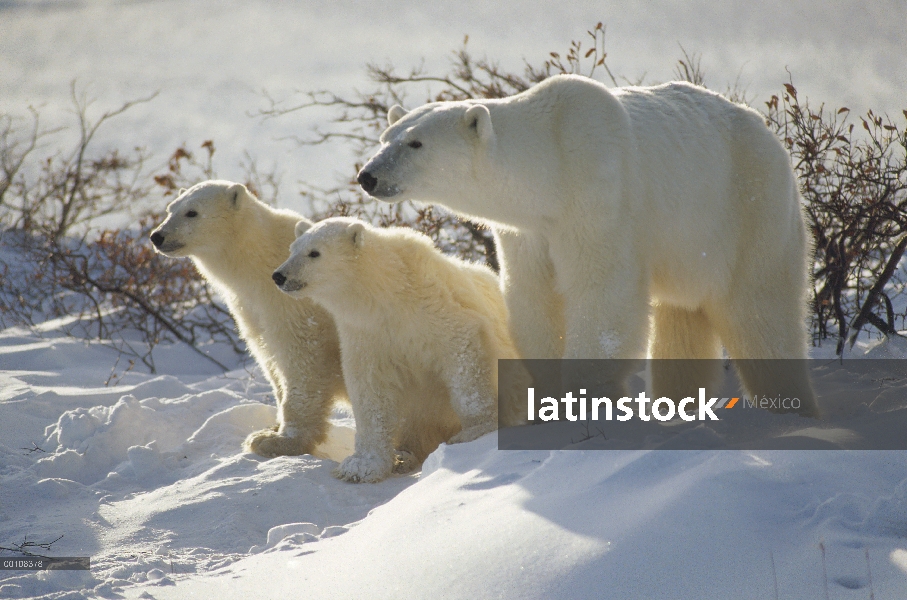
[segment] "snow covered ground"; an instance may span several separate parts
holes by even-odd
[[[159,375],[127,369],[110,348],[62,336],[54,320],[33,331],[17,328],[0,331],[0,546],[55,540],[48,555],[92,557],[92,571],[0,572],[0,598],[228,598],[254,595],[261,598],[805,598],[898,600],[907,597],[907,452],[497,451],[494,435],[460,446],[441,446],[419,473],[368,486],[342,483],[329,476],[334,461],[348,454],[354,430],[349,415],[337,409],[329,442],[314,456],[263,460],[239,451],[246,433],[273,423],[275,411],[267,384],[257,369],[221,348],[208,349],[234,368],[225,375],[183,346],[162,346],[155,352]],[[155,101],[132,109],[99,135],[99,143],[126,149],[143,144],[162,161],[178,144],[216,140],[221,177],[239,179],[238,164],[245,150],[286,172],[281,205],[295,207],[296,180],[327,187],[350,171],[351,156],[336,147],[297,149],[275,138],[304,133],[327,115],[315,112],[264,122],[246,116],[263,105],[259,89],[284,98],[297,89],[366,90],[363,63],[392,61],[404,70],[424,59],[428,68],[441,69],[467,33],[473,50],[518,71],[524,58],[537,63],[600,20],[608,24],[609,60],[613,71],[652,82],[669,79],[680,48],[700,53],[710,86],[720,90],[738,77],[758,101],[777,91],[790,70],[801,93],[830,105],[900,113],[904,97],[907,6],[901,0],[813,2],[556,1],[532,3],[440,0],[412,9],[412,3],[240,1],[0,0],[0,111],[24,116],[29,105],[39,106],[47,126],[72,123],[67,93],[73,77],[95,97],[94,114],[160,89]],[[907,358],[903,342],[872,348],[870,356]]]
[[[0,545],[63,538],[51,545],[51,556],[91,556],[92,571],[0,572],[0,598],[235,598],[251,596],[266,598],[826,598],[869,598],[897,600],[907,595],[907,451],[498,451],[494,434],[464,445],[443,446],[428,458],[420,474],[395,477],[375,485],[342,483],[329,475],[335,461],[350,453],[354,424],[341,408],[334,412],[331,437],[315,456],[265,460],[239,451],[245,434],[273,423],[275,410],[265,381],[255,367],[236,362],[226,375],[181,345],[159,347],[156,359],[161,375],[116,370],[107,386],[116,354],[108,348],[59,335],[54,321],[33,332],[15,328],[0,332]],[[873,347],[869,356],[907,356],[907,345],[898,340]],[[879,423],[904,414],[907,397],[901,395],[894,412],[876,414]],[[225,349],[211,348],[222,361],[230,357]]]
[[[236,372],[214,375],[202,359],[181,347],[162,348],[163,376],[116,372],[116,385],[105,386],[116,356],[111,350],[47,331],[42,337],[14,328],[0,334],[0,544],[49,541],[63,534],[49,555],[92,556],[92,573],[56,572],[47,577],[0,571],[0,597],[29,597],[69,589],[92,589],[100,595],[120,584],[155,580],[158,573],[173,575],[224,566],[247,554],[253,546],[267,547],[269,530],[336,535],[415,481],[413,476],[367,486],[342,485],[329,474],[333,464],[325,458],[307,457],[266,461],[239,452],[239,444],[249,432],[272,425],[276,418],[269,386],[257,370],[250,372],[238,364]],[[352,418],[337,411],[330,442],[321,448],[321,456],[341,458],[352,452]],[[287,523],[314,523],[307,528],[287,528]]]

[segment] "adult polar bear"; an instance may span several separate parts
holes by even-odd
[[[495,226],[502,256],[502,279],[515,339],[523,356],[536,358],[640,358],[648,353],[654,358],[718,358],[722,342],[731,358],[806,358],[807,241],[796,184],[787,153],[756,112],[687,83],[610,90],[589,78],[567,75],[549,78],[526,92],[504,99],[430,103],[408,113],[398,105],[390,109],[380,151],[363,167],[358,179],[366,193],[385,201],[415,200],[437,204]],[[748,392],[777,394],[777,380],[764,364],[744,361],[737,366]],[[784,393],[798,394],[807,414],[817,412],[804,365],[800,360],[784,379]]]

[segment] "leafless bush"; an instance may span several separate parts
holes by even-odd
[[[163,172],[154,176],[154,182],[163,189],[165,197],[178,195],[180,189],[187,188],[201,181],[217,178],[213,159],[216,149],[213,140],[205,140],[200,146],[203,155],[194,153],[182,145],[172,153]],[[258,199],[272,205],[276,205],[280,187],[280,180],[276,172],[261,172],[254,158],[247,151],[240,166],[245,175],[244,184]]]
[[[12,117],[4,116],[5,127],[0,134],[0,163],[3,169],[3,179],[0,185],[0,206],[3,210],[1,223],[6,226],[40,234],[53,241],[104,216],[117,213],[129,213],[148,192],[147,186],[141,182],[146,155],[140,147],[127,154],[114,150],[91,154],[93,137],[104,124],[137,104],[150,101],[155,95],[125,103],[117,109],[105,112],[94,121],[87,115],[91,101],[72,83],[71,96],[77,119],[78,140],[68,152],[55,153],[38,162],[31,161],[40,140],[58,131],[42,131],[39,126],[39,117],[36,111],[32,112],[33,125],[26,131],[16,128]]]
[[[39,140],[59,130],[48,131],[41,128],[39,114],[34,108],[30,107],[31,124],[23,127],[20,123],[21,119],[17,119],[10,115],[0,115],[0,147],[4,150],[0,155],[0,208],[4,208],[6,201],[6,195],[29,156],[38,146]],[[11,207],[7,207],[6,214]],[[4,215],[9,218],[10,214]]]
[[[91,142],[100,127],[142,100],[130,102],[91,121],[88,115],[89,101],[72,86],[72,96],[78,123],[78,139],[68,152],[58,152],[36,161],[39,143],[58,131],[41,131],[37,112],[32,112],[32,123],[27,127],[8,116],[0,120],[0,166],[3,170],[0,201],[0,325],[34,325],[49,318],[60,318],[60,327],[69,334],[105,341],[126,355],[142,361],[154,373],[153,349],[159,342],[179,340],[222,368],[226,367],[199,349],[202,342],[225,341],[238,352],[243,351],[228,313],[189,261],[175,261],[155,254],[147,240],[148,233],[162,218],[160,213],[144,212],[136,215],[136,208],[153,196],[154,185],[146,169],[147,155],[138,147],[128,156],[116,151],[96,151]],[[98,225],[101,218],[115,216],[132,224],[126,228]]]
[[[678,59],[673,72],[676,80],[685,81],[704,87],[707,87],[704,71],[701,66],[701,55],[696,53],[690,53],[681,45],[679,45],[682,54],[682,58]],[[728,99],[739,104],[750,105],[752,100],[747,96],[746,88],[741,85],[739,73],[737,78],[733,84],[728,84],[723,94]]]
[[[767,122],[777,133],[791,154],[805,202],[809,225],[815,241],[813,320],[815,335],[820,339],[836,335],[839,354],[848,340],[852,346],[863,327],[872,325],[885,335],[897,334],[898,323],[905,327],[905,314],[897,314],[894,307],[897,297],[906,295],[902,272],[898,270],[907,248],[907,131],[904,126],[871,111],[859,118],[861,129],[856,129],[848,108],[828,110],[822,105],[812,109],[806,99],[800,99],[792,83],[786,83],[783,92],[767,101]]]
[[[539,68],[526,62],[523,75],[503,71],[498,64],[487,59],[475,59],[468,49],[468,35],[464,40],[462,48],[453,52],[449,72],[441,75],[426,74],[420,66],[400,75],[395,65],[366,64],[367,78],[378,87],[368,92],[358,92],[350,99],[325,90],[304,93],[304,102],[287,106],[285,101],[279,101],[266,94],[267,107],[258,112],[263,118],[273,118],[316,107],[325,107],[335,110],[336,114],[330,121],[334,126],[329,132],[317,128],[311,138],[290,137],[301,145],[318,145],[329,141],[338,140],[355,143],[359,155],[363,157],[377,145],[380,134],[386,127],[386,114],[393,104],[405,104],[409,90],[414,88],[426,93],[425,102],[469,99],[474,98],[503,98],[523,91],[554,74],[567,73],[583,74],[592,77],[600,67],[605,69],[613,80],[605,61],[605,27],[600,23],[588,33],[593,45],[583,53],[582,42],[574,41],[564,56],[553,51]],[[440,85],[440,91],[430,91],[430,84]]]
[[[17,255],[25,259],[14,274],[6,279],[0,300],[4,321],[34,324],[38,315],[41,319],[67,317],[60,325],[64,331],[74,336],[108,341],[122,353],[139,359],[154,373],[153,349],[161,341],[182,341],[208,360],[225,369],[224,365],[202,351],[199,346],[202,342],[219,341],[231,344],[238,353],[243,351],[234,331],[229,314],[197,273],[190,262],[169,260],[154,253],[147,241],[147,235],[160,220],[159,215],[149,214],[140,220],[137,228],[100,230],[92,238],[64,238],[54,241],[24,232],[10,232]]]
[[[52,545],[65,536],[62,534],[53,540],[48,542],[37,542],[29,541],[26,535],[21,543],[11,543],[10,546],[0,546],[0,552],[6,551],[13,552],[29,557],[48,558],[42,554],[35,553],[34,550],[52,550]]]

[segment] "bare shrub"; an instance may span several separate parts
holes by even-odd
[[[708,87],[705,80],[705,73],[701,66],[701,54],[693,53],[688,52],[682,45],[678,45],[682,54],[682,58],[678,59],[673,72],[676,80],[685,81],[703,87]],[[746,88],[741,85],[740,78],[740,73],[733,84],[728,84],[725,90],[722,94],[728,99],[736,103],[747,105],[751,105],[751,100],[747,95]]]
[[[108,342],[124,354],[141,360],[151,372],[155,372],[153,350],[160,341],[181,341],[213,363],[226,370],[226,366],[208,355],[199,347],[202,342],[218,341],[230,344],[238,352],[244,351],[235,334],[230,316],[189,261],[169,260],[153,252],[146,237],[161,219],[158,215],[150,214],[140,219],[137,228],[100,230],[90,238],[64,238],[54,241],[25,232],[13,232],[18,256],[26,259],[17,273],[6,280],[0,300],[4,321],[34,324],[36,314],[41,319],[67,317],[61,324],[62,331],[77,337]]]
[[[98,130],[109,121],[135,105],[152,100],[156,94],[143,99],[127,102],[115,110],[106,111],[94,121],[88,117],[88,110],[92,102],[72,82],[70,90],[77,119],[78,140],[68,152],[57,152],[34,164],[29,163],[41,139],[59,131],[42,131],[39,126],[39,117],[36,111],[32,112],[33,126],[24,132],[16,128],[10,115],[4,118],[5,126],[0,136],[0,164],[3,168],[3,181],[0,185],[0,208],[4,208],[1,222],[4,226],[35,232],[54,240],[107,215],[129,213],[148,192],[147,186],[141,180],[147,156],[141,148],[135,148],[126,155],[115,149],[93,154],[92,142]]]
[[[200,348],[203,342],[217,341],[229,343],[238,353],[244,351],[227,312],[189,261],[174,261],[154,253],[146,236],[162,217],[158,212],[137,212],[135,208],[147,203],[155,187],[146,170],[147,155],[139,147],[126,156],[116,150],[96,151],[91,142],[100,127],[139,102],[149,101],[152,97],[127,103],[92,120],[88,116],[89,101],[72,84],[72,97],[77,116],[78,138],[72,149],[35,160],[40,141],[60,130],[41,131],[37,112],[32,112],[32,123],[27,127],[7,115],[0,120],[0,166],[3,170],[0,194],[0,326],[31,325],[56,317],[63,331],[79,337],[97,339],[142,362],[154,373],[153,349],[162,341],[180,341],[223,369],[227,368]],[[131,222],[128,228],[98,225],[103,216]]]
[[[170,156],[164,171],[154,176],[154,182],[163,189],[165,197],[178,195],[179,191],[202,181],[217,178],[217,174],[214,168],[214,156],[216,149],[213,140],[205,140],[200,144],[201,156],[187,149],[185,144],[177,148]],[[273,206],[277,204],[280,188],[280,177],[273,171],[261,172],[254,158],[247,151],[239,167],[244,173],[244,185],[259,199]]]
[[[898,270],[907,249],[907,131],[904,126],[871,111],[859,118],[860,128],[856,129],[848,108],[828,110],[822,105],[813,109],[805,98],[801,100],[791,81],[780,95],[775,95],[766,103],[768,124],[776,131],[790,153],[797,173],[815,246],[813,312],[813,325],[816,339],[837,336],[837,353],[842,352],[847,341],[852,346],[861,330],[870,324],[887,336],[896,334],[898,326],[905,327],[905,315],[894,312],[895,298],[905,295],[903,272]]]
[[[52,545],[64,537],[62,534],[50,542],[39,542],[29,541],[27,535],[23,539],[22,543],[11,543],[10,546],[0,546],[0,552],[6,551],[13,552],[29,557],[48,558],[42,554],[35,553],[34,550],[52,550]]]

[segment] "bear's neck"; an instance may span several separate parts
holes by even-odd
[[[350,262],[345,275],[336,279],[338,285],[334,285],[325,293],[312,295],[313,300],[321,304],[332,313],[339,324],[352,325],[362,324],[372,327],[379,322],[392,322],[401,318],[400,309],[412,301],[408,296],[408,265],[397,253],[386,248],[363,248],[355,260]]]
[[[246,290],[263,290],[281,293],[273,282],[272,273],[289,257],[289,247],[295,238],[294,231],[297,218],[293,216],[274,212],[265,205],[259,206],[253,205],[244,210],[233,219],[234,227],[223,234],[229,238],[208,256],[196,256],[196,262],[203,274],[223,293],[230,296],[243,296]]]

